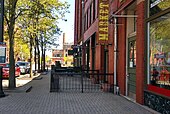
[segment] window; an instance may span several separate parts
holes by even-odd
[[[93,19],[94,21],[96,17],[95,13],[96,15],[96,7],[95,0],[93,0]]]
[[[129,42],[129,67],[132,67],[130,68],[135,67],[136,67],[136,40],[133,40]]]
[[[91,26],[92,20],[92,5],[90,5],[89,13],[90,11],[89,16],[90,14],[89,18],[89,22]]]
[[[151,16],[164,10],[168,8],[169,8],[170,4],[170,0],[150,0],[149,3],[150,1],[149,6],[150,11],[149,15]]]
[[[137,19],[138,18],[134,17],[134,32],[136,32],[136,29],[137,25],[136,27],[137,23]],[[135,10],[134,15],[136,15],[136,11]]]
[[[149,58],[150,56],[149,63],[149,70],[150,68],[149,76],[150,84],[152,84],[152,85],[168,89],[170,89],[170,31],[170,13],[165,15],[164,15],[148,23],[150,25],[149,32],[149,36],[150,40],[149,45],[150,45],[149,52]]]
[[[87,8],[87,30],[89,26],[89,12]]]
[[[62,54],[54,54],[54,57],[62,57]]]

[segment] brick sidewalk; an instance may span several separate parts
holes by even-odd
[[[10,94],[6,97],[2,98],[0,98],[0,114],[153,114],[153,112],[151,112],[142,107],[141,106],[129,101],[124,98],[120,96],[117,96],[111,93],[61,93],[63,92],[57,93],[50,93],[49,90],[49,81],[49,74],[47,75],[41,75],[42,79],[36,80],[31,81],[27,86],[32,86],[32,90],[28,93],[24,92],[8,92],[4,94]]]

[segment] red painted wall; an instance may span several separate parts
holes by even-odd
[[[151,91],[159,95],[160,93],[161,96],[165,96],[170,97],[170,90],[162,88],[156,86],[150,85],[148,85],[147,88],[147,90]]]

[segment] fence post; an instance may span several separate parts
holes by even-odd
[[[59,91],[59,75],[57,75],[56,80],[56,87],[58,93]]]
[[[83,92],[83,83],[84,71],[82,71],[81,81],[82,87],[82,94]]]
[[[50,84],[50,92],[52,92],[52,89],[55,87],[53,86],[54,84],[53,71],[52,69],[51,71]]]
[[[101,83],[99,81],[99,70],[97,70],[97,84]]]

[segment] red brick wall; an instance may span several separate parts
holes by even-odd
[[[137,60],[136,73],[136,94],[137,98],[136,96],[136,101],[141,104],[143,104],[144,93],[143,89],[144,91],[144,75],[145,77],[144,72],[144,44],[145,40],[144,39],[145,37],[144,32],[145,34],[144,29],[144,1],[140,3],[137,6],[137,16],[138,14],[137,21],[137,30],[136,45],[137,50],[136,55]]]
[[[85,31],[84,36],[84,41],[86,41],[89,37],[90,39],[91,35],[93,35],[96,31],[96,33],[97,35],[98,34],[98,20],[97,18],[96,21]],[[98,40],[98,35],[97,36],[96,34],[96,40],[97,38]]]
[[[96,65],[95,67],[97,70],[101,70],[101,47],[102,46],[98,45],[96,47],[96,63],[95,61]]]
[[[81,27],[82,21],[81,23],[82,18],[81,14],[82,15],[81,11],[82,12],[81,8],[82,10],[81,6],[82,8],[81,4],[81,0],[76,0],[75,3],[76,3],[75,6],[75,32],[74,36],[75,42],[74,40],[75,44],[77,44],[79,39],[81,39]]]
[[[118,26],[118,46],[117,61],[118,59],[117,66],[117,73],[118,85],[120,88],[120,90],[121,94],[125,95],[125,90],[126,90],[125,86],[126,82],[126,19],[124,18],[119,18],[118,24],[119,23],[121,23],[121,26]]]
[[[111,24],[109,26],[109,43],[113,45],[111,45],[109,45],[108,48],[108,55],[109,53],[108,57],[109,55],[108,60],[109,58],[108,67],[108,71],[109,73],[113,73],[114,71],[114,44],[113,44],[114,40],[114,33],[113,35],[114,31],[113,32],[114,28],[113,26],[115,25]]]
[[[113,3],[112,1],[110,6],[111,6],[110,10],[112,14],[114,11],[117,15],[118,12],[119,13],[132,2],[134,2],[134,0],[127,0],[124,2],[120,3],[119,0],[114,0]],[[117,12],[117,13],[116,13],[116,12]]]

